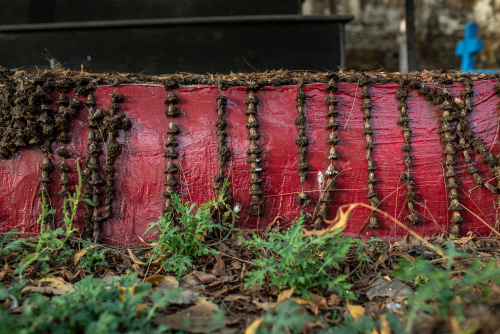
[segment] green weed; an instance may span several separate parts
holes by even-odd
[[[408,297],[408,302],[410,306],[409,319],[406,326],[406,331],[410,331],[414,321],[420,312],[434,313],[443,318],[455,316],[461,325],[465,320],[463,305],[459,300],[472,298],[469,294],[472,289],[476,287],[488,292],[487,286],[489,282],[500,284],[500,267],[492,260],[486,264],[477,259],[470,267],[457,270],[451,262],[441,259],[437,262],[418,259],[415,264],[403,260],[396,272],[397,277],[410,282],[418,282],[418,286],[415,294]],[[449,242],[444,252],[452,259],[471,257],[466,253],[458,253],[455,249],[453,242]],[[487,297],[480,300],[475,300],[474,303],[486,303]],[[458,277],[457,273],[463,274]]]
[[[93,273],[95,266],[106,266],[107,264],[105,257],[105,253],[109,250],[104,248],[93,248],[89,246],[93,243],[88,238],[88,241],[80,241],[87,250],[87,252],[80,259],[83,268]]]
[[[302,216],[298,221],[292,223],[291,227],[282,233],[278,232],[269,233],[267,241],[255,234],[252,241],[239,238],[244,244],[255,249],[264,248],[269,254],[268,258],[261,256],[253,262],[258,267],[248,272],[246,279],[246,287],[256,284],[260,287],[267,276],[271,285],[286,287],[295,287],[300,294],[307,294],[309,289],[316,288],[323,289],[337,287],[339,294],[351,298],[355,296],[347,291],[353,286],[345,282],[347,275],[339,275],[334,277],[328,273],[332,268],[336,269],[340,268],[337,261],[341,261],[347,254],[351,246],[350,237],[339,237],[341,230],[319,237],[314,236],[303,238],[304,220]]]
[[[178,196],[172,192],[172,199],[175,214],[169,213],[162,217],[156,222],[151,222],[145,234],[154,229],[156,229],[152,236],[159,235],[159,238],[157,247],[160,251],[152,255],[148,262],[149,263],[163,257],[162,264],[165,270],[176,273],[178,279],[193,266],[193,259],[198,259],[205,255],[218,253],[217,251],[204,244],[206,234],[211,233],[216,230],[223,231],[227,231],[232,227],[232,223],[229,228],[216,223],[211,220],[213,203],[202,205],[195,211],[196,204],[182,204]]]
[[[168,301],[178,297],[179,289],[168,290],[165,294],[160,289],[149,296],[153,304],[145,310],[138,311],[137,304],[144,303],[143,298],[149,295],[151,287],[150,283],[136,285],[137,274],[122,276],[120,283],[121,290],[117,287],[116,282],[104,283],[90,276],[75,284],[77,293],[69,293],[59,296],[53,296],[50,300],[38,293],[32,294],[23,301],[24,311],[18,316],[9,314],[0,306],[0,333],[90,333],[94,334],[107,333],[156,333],[171,332],[164,326],[156,328],[152,326],[152,318],[157,314],[158,308],[167,307]],[[0,286],[0,300],[8,299],[11,292],[8,288]]]

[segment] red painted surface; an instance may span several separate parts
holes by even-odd
[[[248,180],[249,176],[246,152],[248,145],[245,110],[245,90],[241,86],[222,91],[227,97],[228,142],[233,154],[230,174],[235,200],[242,205],[238,226],[246,228],[264,227],[277,215],[284,217],[283,227],[298,217],[299,209],[295,202],[296,193],[301,189],[297,171],[297,148],[293,142],[298,133],[293,121],[297,114],[295,107],[296,85],[279,88],[267,87],[259,91],[258,115],[261,137],[259,144],[263,149],[263,188],[265,197],[265,215],[259,219],[248,214],[250,200]],[[168,124],[164,114],[166,92],[162,86],[126,85],[115,89],[125,97],[121,109],[133,123],[130,130],[119,134],[118,140],[122,146],[122,153],[116,161],[116,198],[113,204],[118,216],[102,224],[102,234],[107,242],[120,245],[140,242],[135,235],[142,235],[150,222],[157,220],[163,204],[166,130]],[[218,170],[215,132],[217,87],[184,87],[174,91],[181,101],[177,106],[182,114],[176,121],[180,127],[179,146],[182,187],[177,187],[184,201],[205,202],[212,197],[211,180]],[[415,179],[417,199],[416,208],[423,222],[414,228],[418,233],[430,235],[447,229],[447,200],[444,186],[442,145],[437,132],[439,109],[412,90],[407,100],[414,148],[412,173]],[[406,193],[398,178],[404,167],[402,147],[404,142],[401,130],[397,123],[399,112],[394,92],[397,85],[376,85],[370,87],[375,160],[378,198],[384,202],[379,207],[402,220],[408,213],[403,204]],[[360,202],[368,203],[366,185],[367,176],[364,145],[361,88],[341,82],[337,93],[340,126],[337,132],[339,136],[337,170],[343,171],[336,180],[339,190],[334,193],[334,204],[328,206],[329,217],[333,218],[339,205]],[[35,232],[40,200],[35,196],[42,162],[42,152],[31,147],[18,152],[9,160],[0,161],[0,231],[4,232],[16,227],[25,232]],[[324,83],[304,86],[306,94],[307,135],[310,141],[308,157],[311,166],[304,190],[319,190],[319,172],[324,173],[328,164],[326,157],[329,147],[325,141],[328,135]],[[498,137],[495,141],[498,124],[497,110],[500,100],[493,92],[494,81],[474,82],[473,112],[469,118],[474,133],[480,136],[488,149],[498,154]],[[476,186],[465,172],[466,165],[459,156],[457,169],[463,204],[492,226],[496,220],[495,198],[484,187],[468,192]],[[371,231],[365,227],[369,214],[368,208],[355,209],[345,233],[365,237],[373,236],[392,239],[403,236],[406,232],[380,217],[382,228]],[[86,121],[87,113],[84,107],[78,114],[69,133],[72,140],[67,147],[73,158],[68,161],[72,182],[77,183],[75,157],[85,157],[87,132]],[[486,236],[490,231],[480,220],[463,209],[462,234],[472,231]],[[113,86],[96,87],[97,108],[109,108]],[[59,171],[51,172],[53,192],[51,203],[54,208],[61,208],[58,183]],[[479,157],[470,153],[484,180],[490,178],[487,166],[479,162]],[[456,97],[462,87],[456,83],[451,90]],[[60,163],[60,158],[53,153],[52,160],[55,166]],[[320,195],[317,191],[310,196],[316,203]],[[306,211],[310,214],[315,210],[312,206]],[[53,144],[54,152],[59,144]]]

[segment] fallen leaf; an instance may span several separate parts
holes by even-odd
[[[283,291],[278,295],[278,298],[276,302],[258,302],[254,300],[253,303],[255,304],[262,309],[266,311],[273,310],[277,308],[280,304],[289,299],[292,295],[295,288],[291,288]]]
[[[325,298],[321,296],[314,294],[313,293],[313,298],[306,300],[299,298],[295,298],[296,303],[300,305],[304,305],[309,306],[309,307],[313,313],[317,316],[319,312],[319,307],[327,307],[327,302]]]
[[[96,244],[91,244],[90,246],[83,248],[74,255],[73,260],[73,261],[75,265],[79,262],[81,257],[85,255],[87,252],[88,248],[95,248],[100,246]]]
[[[341,304],[342,300],[337,294],[333,294],[328,298],[328,302],[327,300],[329,306],[337,306]]]
[[[251,298],[249,296],[245,296],[236,294],[234,294],[227,296],[224,300],[224,302],[230,302],[240,300],[246,300]]]
[[[0,281],[2,281],[2,280],[6,274],[8,272],[9,268],[7,261],[5,259],[5,263],[4,267],[0,273]]]
[[[245,334],[255,334],[262,323],[264,319],[262,318],[264,317],[260,317],[252,322],[246,329],[244,333]]]
[[[45,278],[39,281],[39,286],[42,287],[54,287],[64,291],[72,292],[76,292],[76,287],[72,284],[65,281],[64,279],[55,277],[48,277],[50,278]]]
[[[366,293],[368,299],[372,300],[377,297],[388,297],[397,302],[403,301],[409,294],[413,294],[414,290],[409,286],[395,279],[391,281],[383,277],[381,277],[374,281],[370,288]]]
[[[62,295],[68,292],[68,291],[69,290],[58,287],[53,287],[49,286],[43,287],[33,286],[29,286],[22,289],[22,294],[25,295],[36,292],[48,295]]]
[[[165,290],[167,290],[174,289],[179,287],[179,283],[174,276],[166,276],[158,283],[160,283],[158,288]]]
[[[137,303],[135,308],[138,313],[138,314],[147,309],[148,309],[148,305],[144,303]]]
[[[208,300],[207,298],[198,296],[197,298],[196,296],[195,303],[197,305],[202,305],[206,307],[212,311],[212,312],[216,312],[219,311],[219,307],[214,303]]]
[[[263,233],[262,238],[264,238],[268,235],[271,230],[276,230],[276,232],[279,232],[280,230],[280,224],[279,219],[283,220],[284,219],[280,216],[276,216],[272,222],[268,225]]]
[[[380,334],[391,334],[391,331],[390,326],[385,314],[383,314],[379,317],[380,323]]]
[[[215,254],[214,257],[216,260],[216,266],[215,264],[213,271],[212,269],[212,274],[213,274],[217,276],[221,276],[225,275],[224,268],[225,270],[225,265],[223,260],[222,259],[222,255],[220,254]]]
[[[323,219],[324,222],[330,226],[322,230],[315,230],[306,232],[303,236],[305,237],[314,235],[319,237],[327,234],[332,233],[346,226],[349,219],[353,211],[357,206],[356,204],[351,204],[345,213],[340,206],[338,210],[336,216],[333,220],[327,220]]]
[[[352,305],[347,299],[346,304],[347,308],[349,312],[354,319],[355,320],[357,320],[357,318],[363,315],[365,315],[366,312],[364,307],[362,306],[356,305]]]
[[[217,280],[217,278],[215,275],[202,272],[198,271],[193,271],[192,274],[198,278],[202,283],[209,283],[213,282]]]
[[[235,269],[241,269],[241,267],[242,267],[240,262],[236,260],[233,260],[231,263],[232,268]]]
[[[129,255],[132,261],[137,264],[141,265],[145,265],[145,262],[139,260],[135,255],[130,249],[127,249]]]
[[[202,333],[209,333],[214,332],[224,327],[222,323],[215,321],[213,317],[213,311],[203,305],[196,305],[171,315],[155,318],[154,322],[157,324],[167,324],[174,330],[181,330],[189,332]]]
[[[149,283],[156,282],[160,282],[166,277],[162,275],[157,275],[155,276],[151,276],[145,279],[146,282],[151,282]]]

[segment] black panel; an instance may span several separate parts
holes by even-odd
[[[17,24],[63,22],[106,20],[163,18],[194,17],[252,15],[298,14],[300,6],[298,0],[0,0],[0,24]]]
[[[262,71],[269,69],[310,70],[338,70],[343,56],[343,24],[353,17],[311,16],[290,15],[277,17],[255,17],[171,20],[138,22],[104,23],[97,27],[90,23],[82,23],[78,25],[31,25],[13,32],[0,31],[0,65],[10,68],[30,67],[34,66],[45,67],[49,66],[48,61],[35,56],[47,49],[54,58],[64,63],[66,68],[73,70],[80,70],[81,63],[86,71],[91,69],[95,72],[141,72],[149,74],[166,74],[178,71],[201,73],[252,72],[256,69]]]

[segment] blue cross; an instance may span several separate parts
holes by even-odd
[[[465,31],[464,40],[457,43],[455,52],[457,56],[462,56],[461,63],[461,70],[466,71],[473,70],[475,61],[475,53],[481,51],[483,47],[483,41],[476,38],[477,30],[477,24],[469,22],[465,26]]]

